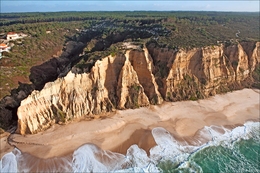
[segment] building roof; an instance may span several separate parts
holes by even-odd
[[[7,35],[14,35],[18,33],[12,32],[8,32]]]
[[[3,43],[2,44],[1,42],[0,47],[7,47],[7,45]]]

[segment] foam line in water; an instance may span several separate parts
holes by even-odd
[[[16,156],[11,152],[6,154],[5,154],[1,160],[0,163],[1,168],[1,172],[17,172],[17,165]]]
[[[73,154],[73,160],[72,162],[73,172],[106,172],[111,171],[122,168],[122,163],[124,160],[124,155],[118,153],[114,153],[110,151],[105,151],[93,144],[86,144],[75,150]]]
[[[248,122],[241,126],[237,127],[232,130],[226,128],[222,126],[206,126],[195,134],[195,143],[189,144],[186,142],[178,141],[165,129],[161,127],[157,127],[152,130],[152,135],[157,145],[150,149],[150,156],[141,148],[136,145],[133,145],[128,148],[126,155],[121,154],[109,151],[105,151],[93,144],[85,144],[74,151],[73,155],[64,157],[45,159],[38,158],[26,153],[22,153],[19,149],[15,149],[11,152],[4,155],[0,162],[1,172],[158,172],[163,171],[157,165],[168,160],[178,166],[178,169],[193,172],[202,172],[202,168],[194,161],[191,159],[198,153],[200,153],[209,147],[216,147],[220,146],[230,152],[235,158],[242,158],[238,163],[245,164],[245,167],[250,167],[250,165],[254,164],[254,159],[247,163],[243,163],[249,157],[238,152],[233,152],[237,143],[241,140],[254,139],[256,138],[259,142],[260,122]],[[221,169],[225,169],[229,166],[224,163]],[[252,170],[257,170],[257,166],[249,169]],[[234,167],[236,162],[231,161]],[[257,151],[252,150],[255,154]]]

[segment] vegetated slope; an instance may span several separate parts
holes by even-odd
[[[19,86],[19,82],[26,83],[30,83],[29,76],[31,67],[37,65],[41,64],[56,56],[57,58],[62,51],[65,40],[66,42],[66,37],[74,35],[77,31],[71,29],[69,33],[68,30],[69,28],[67,23],[57,24],[36,23],[38,24],[23,24],[7,26],[2,26],[0,30],[4,34],[2,38],[10,31],[27,34],[28,36],[22,39],[15,40],[9,41],[9,46],[13,45],[10,52],[3,52],[3,57],[0,61],[0,66],[1,70],[0,79],[1,79],[0,84],[1,85],[0,92],[0,99],[9,94],[11,89],[15,88]],[[50,33],[46,33],[46,31],[50,31]],[[70,25],[74,25],[71,22]]]
[[[155,43],[147,43],[147,48],[126,50],[126,53],[119,53],[114,56],[109,56],[97,61],[88,73],[77,74],[70,72],[63,78],[60,78],[53,82],[47,83],[41,91],[33,91],[31,95],[21,102],[21,106],[18,109],[18,132],[22,134],[29,133],[36,133],[47,128],[53,123],[64,123],[76,118],[92,118],[97,114],[111,111],[115,109],[121,109],[136,108],[153,104],[160,104],[164,100],[168,101],[185,100],[189,99],[193,100],[205,98],[209,96],[250,86],[255,82],[252,75],[260,60],[260,42],[254,43],[248,43],[244,42],[229,46],[220,45],[188,50],[181,49],[177,50],[157,47]]]

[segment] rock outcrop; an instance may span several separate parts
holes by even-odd
[[[44,87],[41,91],[34,91],[23,101],[18,109],[18,132],[22,134],[31,133],[36,133],[45,129],[55,123],[64,123],[73,119],[87,117],[93,117],[94,115],[119,109],[135,108],[152,104],[160,104],[164,100],[169,101],[184,100],[188,99],[193,100],[207,97],[219,93],[251,86],[254,81],[251,75],[260,61],[260,42],[256,43],[242,43],[226,47],[223,45],[207,47],[189,50],[176,50],[165,48],[161,48],[153,43],[147,44],[143,50],[127,50],[125,54],[118,54],[114,56],[109,56],[97,61],[89,73],[75,74],[70,72],[64,77],[48,83]]]

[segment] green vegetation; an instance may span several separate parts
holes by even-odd
[[[252,75],[256,82],[253,84],[253,87],[260,89],[260,66],[257,66],[254,71]]]
[[[0,20],[1,32],[7,31],[6,29],[8,25],[8,31],[17,31],[18,28],[20,31],[29,30],[31,34],[38,36],[40,31],[48,30],[52,30],[58,26],[58,28],[63,28],[67,27],[68,31],[72,29],[72,27],[80,29],[89,27],[95,25],[101,21],[110,21],[118,27],[116,30],[124,31],[127,24],[133,26],[147,27],[152,24],[157,24],[152,26],[156,28],[162,25],[171,31],[170,37],[161,38],[161,43],[181,47],[192,47],[203,46],[211,44],[216,44],[218,40],[219,42],[229,41],[230,39],[251,40],[259,40],[259,35],[258,31],[259,23],[259,14],[256,12],[249,13],[237,12],[176,12],[152,12],[137,11],[135,12],[66,12],[32,13],[7,13],[1,14]],[[30,30],[32,25],[40,26],[37,31]],[[235,37],[238,29],[240,31],[239,38]],[[105,37],[107,33],[104,31],[103,36]]]
[[[130,87],[130,91],[128,92],[130,92],[130,96],[132,99],[134,106],[134,108],[138,108],[139,106],[138,100],[139,96],[140,92],[139,94],[141,87],[137,84],[135,84]]]
[[[157,95],[155,95],[157,94],[153,95],[151,100],[150,101],[151,104],[154,105],[158,104],[158,100],[159,102],[158,98],[159,99]]]
[[[164,78],[167,77],[167,76],[169,72],[169,66],[168,68],[166,63],[159,63],[157,64],[158,70],[157,74],[156,72],[156,77]]]
[[[60,122],[65,123],[66,119],[66,113],[59,109],[57,109],[57,116],[60,118],[58,118]]]
[[[197,96],[194,94],[192,94],[189,99],[193,101],[194,101],[198,100]]]
[[[231,91],[233,91],[229,88],[230,87],[225,84],[222,84],[224,85],[220,85],[216,90],[216,93],[219,94],[226,93]]]
[[[125,106],[127,108],[139,108],[140,106],[138,102],[138,99],[140,94],[141,86],[137,84],[133,84],[133,85],[129,87],[129,97],[127,97],[127,100]]]
[[[38,65],[50,59],[54,55],[61,51],[65,42],[67,38],[73,36],[77,32],[74,28],[75,26],[71,25],[71,22],[59,24],[59,23],[53,24],[44,23],[32,24],[16,24],[8,26],[2,26],[0,30],[5,33],[12,31],[19,33],[21,32],[29,36],[22,39],[12,41],[8,44],[14,44],[10,52],[4,52],[3,57],[0,61],[0,67],[1,71],[0,75],[1,83],[0,98],[1,98],[8,94],[11,89],[18,86],[18,81],[28,83],[29,81],[30,68],[35,65]],[[45,32],[50,29],[51,33],[47,34]],[[66,32],[68,28],[72,28],[70,32]]]
[[[53,105],[52,104],[51,108],[55,117],[56,122],[61,124],[65,123],[67,118],[66,119],[66,115],[67,117],[66,112],[63,111],[62,108],[57,107]]]
[[[1,77],[0,98],[7,94],[13,88],[18,87],[18,81],[29,83],[28,77],[31,67],[42,63],[48,60],[62,50],[66,42],[71,40],[78,41],[82,41],[82,31],[93,31],[93,35],[85,35],[90,38],[84,51],[81,62],[76,65],[76,70],[80,72],[86,72],[90,70],[96,60],[100,59],[110,54],[114,56],[122,52],[118,43],[125,41],[135,42],[141,45],[145,44],[148,40],[155,41],[161,47],[172,49],[177,49],[181,48],[190,49],[196,47],[200,47],[222,43],[229,44],[235,44],[236,40],[240,41],[244,40],[259,41],[259,13],[225,12],[158,12],[150,11],[122,12],[68,12],[28,13],[1,13],[0,20],[0,37],[11,31],[27,34],[28,36],[21,40],[13,41],[13,46],[10,53],[4,53],[4,58],[0,60]],[[156,75],[163,78],[168,70],[164,64],[161,64]],[[239,29],[239,37],[235,36]]]
[[[0,130],[0,134],[3,134],[5,132],[1,127]]]
[[[205,98],[205,97],[202,91],[202,87],[206,84],[200,81],[193,76],[192,77],[187,74],[186,74],[183,79],[184,80],[181,80],[179,84],[175,87],[173,92],[167,92],[166,95],[166,101],[172,101],[189,100],[196,101],[196,100]]]
[[[135,84],[131,86],[131,90],[132,88],[135,92],[139,93],[139,92],[141,88],[138,84]]]

